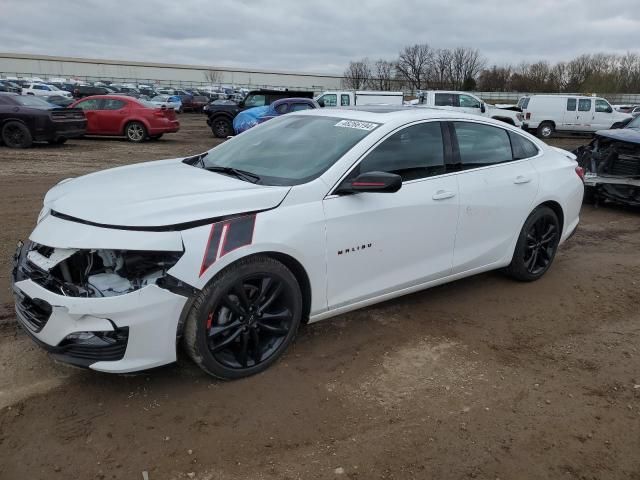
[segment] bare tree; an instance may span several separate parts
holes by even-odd
[[[401,76],[404,77],[415,90],[420,90],[427,86],[428,71],[432,64],[434,53],[430,46],[425,43],[406,47],[400,52],[396,67]]]
[[[437,88],[446,88],[450,87],[448,73],[451,69],[452,53],[450,49],[438,49],[434,55],[432,80],[436,83]]]
[[[211,84],[217,84],[221,83],[221,76],[222,78],[221,72],[217,70],[210,69],[204,72],[205,80]]]
[[[505,91],[509,90],[512,73],[512,67],[510,66],[500,67],[494,64],[490,69],[486,69],[480,72],[478,80],[478,87],[480,91]]]
[[[359,61],[352,61],[344,72],[342,82],[344,88],[357,90],[365,87],[371,80],[372,76],[370,64],[368,59],[365,58]]]
[[[464,83],[469,84],[471,80],[475,79],[484,66],[485,62],[477,49],[462,47],[456,47],[451,53],[451,59],[448,77],[449,81],[454,89],[461,89]]]
[[[394,81],[394,65],[392,62],[382,59],[378,59],[375,63],[373,76],[371,80],[371,84],[373,88],[384,91],[392,90],[392,86]]]

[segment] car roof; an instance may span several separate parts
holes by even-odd
[[[353,120],[366,121],[384,124],[385,123],[434,119],[465,120],[470,120],[483,121],[487,123],[494,123],[506,128],[507,124],[473,114],[469,114],[435,107],[413,106],[369,105],[370,106],[350,107],[333,107],[307,110],[299,112],[290,113],[289,115],[308,115],[332,117],[336,117]]]
[[[138,100],[134,98],[129,96],[116,94],[110,94],[106,95],[91,95],[78,100],[95,99],[113,99],[124,100],[134,101]]]

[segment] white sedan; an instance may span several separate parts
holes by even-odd
[[[44,84],[40,83],[33,83],[27,84],[22,88],[22,94],[25,95],[43,96],[58,95],[70,98],[72,97],[71,93],[60,89],[53,85]]]
[[[150,102],[158,106],[162,107],[171,108],[180,114],[182,111],[182,105],[181,98],[176,95],[171,95],[161,94],[163,95],[158,95],[152,98]]]
[[[61,182],[47,193],[37,224],[28,242],[18,248],[13,275],[18,320],[35,341],[61,360],[106,372],[130,372],[175,362],[180,343],[195,362],[216,378],[232,379],[254,374],[273,364],[293,340],[300,324],[324,319],[382,301],[489,270],[502,269],[519,281],[539,280],[550,267],[559,246],[576,230],[583,193],[582,172],[571,153],[549,146],[521,130],[504,123],[467,114],[429,109],[372,107],[367,110],[322,109],[289,114],[264,123],[200,155],[120,167]]]

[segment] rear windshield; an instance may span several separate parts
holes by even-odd
[[[49,109],[53,107],[52,105],[44,100],[34,96],[28,95],[19,95],[13,97],[17,102],[24,106],[35,108]]]
[[[318,177],[329,168],[349,150],[380,125],[369,122],[362,122],[322,116],[286,115],[253,128],[210,150],[204,160],[204,167],[229,167],[249,172],[260,177],[259,184],[272,185],[295,185],[305,183]]]

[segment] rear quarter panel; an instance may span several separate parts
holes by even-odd
[[[539,173],[539,185],[537,205],[550,201],[556,201],[562,208],[564,218],[561,242],[565,240],[577,226],[584,193],[584,184],[576,173],[577,162],[552,148],[547,146],[542,156],[531,160],[531,163]]]

